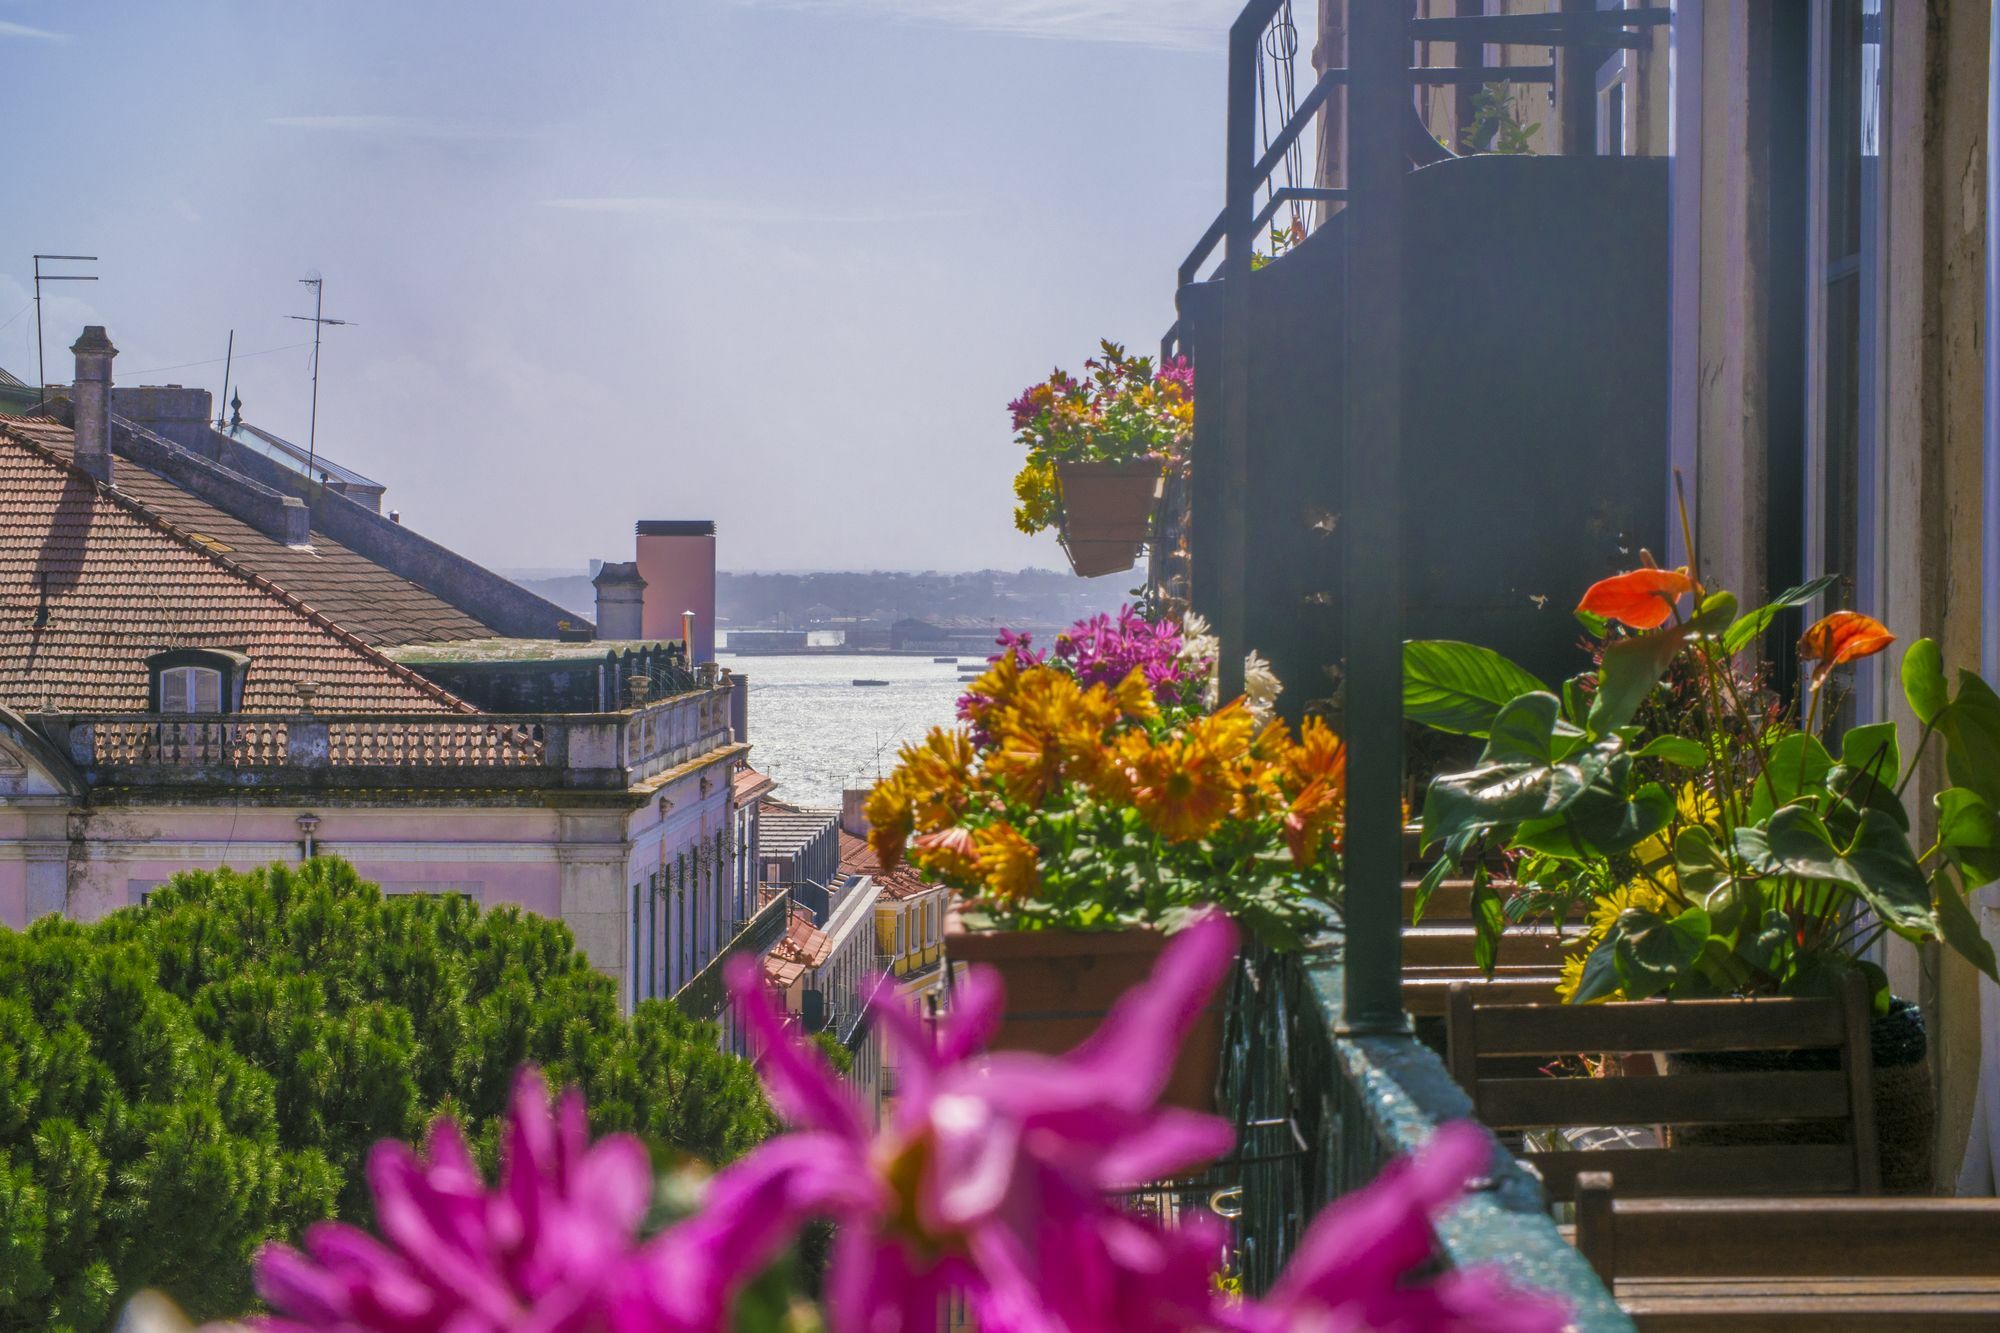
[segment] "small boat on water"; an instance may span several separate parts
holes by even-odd
[[[958,660],[955,656],[937,656],[932,659],[934,663],[956,664]]]
[[[883,687],[891,684],[890,680],[857,678],[852,681],[852,685],[859,687]]]

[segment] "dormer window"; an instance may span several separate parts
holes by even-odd
[[[241,653],[215,649],[175,649],[148,657],[151,712],[170,714],[216,715],[240,710],[242,687],[250,659]]]

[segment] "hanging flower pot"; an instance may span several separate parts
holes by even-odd
[[[946,922],[945,943],[948,966],[971,964],[993,968],[1005,985],[1005,1012],[988,1049],[1051,1055],[1066,1054],[1098,1028],[1118,996],[1150,973],[1170,937],[1151,928],[1100,932],[1060,930],[968,930],[954,913]],[[1161,1103],[1204,1113],[1214,1112],[1223,1040],[1225,986],[1210,997],[1180,1051]]]
[[[1061,490],[1060,537],[1075,572],[1088,577],[1131,569],[1142,546],[1150,539],[1152,520],[1163,478],[1162,462],[1154,457],[1117,462],[1067,462],[1056,464]]]

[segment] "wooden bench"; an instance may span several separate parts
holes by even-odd
[[[1576,1245],[1646,1333],[1691,1333],[1695,1330],[1843,1333],[1847,1330],[1992,1330],[2000,1327],[2000,1199],[1813,1198],[1633,1199],[1616,1197],[1613,1173],[1590,1171],[1578,1175]]]
[[[1793,998],[1560,1005],[1490,1004],[1468,983],[1450,987],[1447,1015],[1448,1065],[1484,1123],[1498,1132],[1609,1126],[1762,1126],[1802,1122],[1835,1122],[1843,1128],[1841,1143],[1768,1142],[1682,1144],[1611,1152],[1529,1151],[1520,1155],[1540,1171],[1552,1200],[1569,1201],[1581,1172],[1615,1170],[1622,1189],[1634,1196],[1811,1195],[1880,1193],[1866,994],[1860,978],[1849,976],[1838,999]],[[1522,1067],[1577,1055],[1796,1051],[1834,1050],[1838,1069],[1669,1072],[1656,1076],[1562,1077],[1521,1073]]]
[[[1491,977],[1483,975],[1473,961],[1476,932],[1468,920],[1439,912],[1440,900],[1453,885],[1448,881],[1433,898],[1422,925],[1403,927],[1403,994],[1406,1011],[1418,1018],[1444,1018],[1451,986],[1462,983],[1472,987],[1486,1002],[1523,1005],[1555,1003],[1564,952],[1561,946],[1574,938],[1574,932],[1559,937],[1552,926],[1521,926],[1510,929],[1502,938],[1497,965]]]

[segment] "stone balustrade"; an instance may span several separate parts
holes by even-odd
[[[499,787],[623,790],[731,743],[729,687],[725,684],[705,686],[615,713],[561,714],[369,713],[227,714],[44,714],[34,719],[39,729],[76,764],[93,787],[218,786],[234,788]]]

